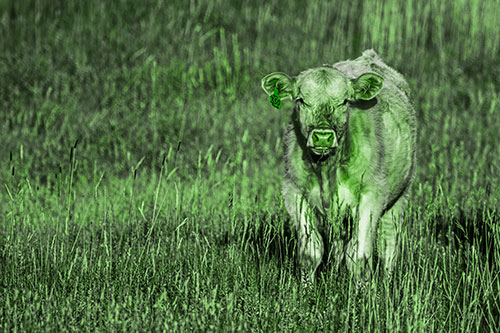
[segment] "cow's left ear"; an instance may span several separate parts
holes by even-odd
[[[369,100],[375,97],[380,91],[383,85],[383,78],[377,74],[373,73],[364,73],[357,78],[352,81],[353,95],[353,100]]]
[[[294,80],[284,73],[279,72],[275,72],[265,76],[261,81],[262,87],[268,95],[272,95],[274,92],[275,86],[278,90],[278,96],[283,99],[290,97],[292,99]]]

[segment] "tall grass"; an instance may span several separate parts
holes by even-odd
[[[243,5],[236,1],[152,1],[78,2],[40,1],[0,1],[0,157],[1,203],[0,244],[0,331],[118,330],[241,330],[318,330],[347,331],[362,327],[369,331],[498,331],[500,327],[500,255],[499,200],[499,82],[500,73],[498,17],[500,13],[498,1],[384,1],[323,2],[305,7],[300,1],[285,3],[272,0]],[[281,139],[288,117],[288,101],[279,112],[270,106],[260,87],[260,78],[271,71],[282,71],[294,75],[308,67],[356,57],[366,48],[374,48],[388,64],[403,72],[413,89],[418,120],[418,168],[402,238],[402,251],[392,284],[375,274],[366,293],[359,295],[344,267],[338,273],[331,262],[323,262],[316,287],[304,294],[295,277],[294,236],[280,195],[283,153]]]

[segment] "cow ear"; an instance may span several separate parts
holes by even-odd
[[[278,92],[278,96],[282,99],[288,98],[288,97],[292,98],[294,81],[289,76],[284,73],[279,72],[275,72],[265,76],[261,81],[262,87],[268,95],[272,95],[276,86]]]
[[[369,100],[375,97],[380,91],[383,85],[383,78],[375,73],[364,73],[357,78],[352,81],[353,94],[354,100]]]

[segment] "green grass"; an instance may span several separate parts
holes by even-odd
[[[0,209],[0,331],[159,331],[163,330],[262,331],[349,331],[353,321],[368,331],[500,331],[499,132],[500,40],[497,19],[500,15],[499,1],[448,0],[431,2],[365,1],[323,3],[304,7],[302,2],[259,1],[244,7],[237,1],[92,1],[0,1]],[[289,115],[290,101],[279,111],[273,108],[260,86],[260,78],[273,71],[282,71],[294,75],[306,68],[359,56],[362,50],[373,47],[387,63],[403,72],[413,89],[418,120],[418,166],[403,234],[402,252],[392,286],[376,274],[368,291],[355,297],[354,283],[343,267],[338,273],[330,262],[321,266],[317,285],[308,294],[299,288],[295,273],[294,238],[281,197],[283,149],[281,139]],[[357,300],[357,311],[348,311]]]

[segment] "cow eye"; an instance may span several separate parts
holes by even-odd
[[[336,108],[340,108],[346,105],[347,105],[348,101],[346,98],[342,103],[336,106]]]
[[[303,99],[304,98],[299,97],[296,99],[294,100],[301,105],[308,107],[310,107],[310,105],[306,103]]]

